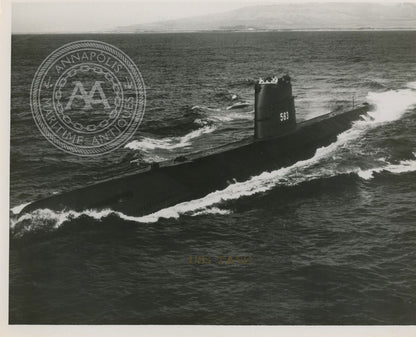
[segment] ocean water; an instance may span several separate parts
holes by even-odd
[[[416,32],[316,32],[216,33],[117,35],[18,35],[12,37],[10,282],[9,321],[14,324],[416,324]],[[332,111],[351,108],[354,103],[370,102],[376,108],[329,146],[318,149],[312,158],[275,171],[265,172],[246,181],[234,182],[225,189],[139,218],[109,210],[78,212],[41,210],[25,215],[19,214],[22,205],[49,195],[89,184],[122,173],[131,172],[151,162],[160,161],[244,138],[252,134],[254,83],[260,76],[291,74],[298,119],[303,120]],[[83,39],[93,39],[113,44],[128,54],[139,67],[146,85],[147,99],[146,113],[138,131],[124,148],[95,159],[72,156],[57,149],[45,140],[34,123],[29,106],[30,85],[36,69],[47,55],[65,43]],[[239,102],[247,102],[249,106],[239,109],[226,109]]]

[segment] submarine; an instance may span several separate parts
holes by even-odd
[[[339,134],[351,128],[352,124],[372,108],[366,102],[348,111],[336,111],[297,123],[291,79],[287,74],[279,78],[257,81],[254,86],[254,132],[250,137],[215,148],[178,157],[172,160],[153,164],[136,172],[102,181],[82,188],[53,195],[44,199],[33,202],[25,207],[21,213],[25,213],[40,209],[50,209],[56,211],[70,210],[81,211],[91,209],[98,210],[109,209],[133,216],[144,216],[175,204],[203,197],[212,192],[226,188],[233,181],[244,181],[265,171],[270,171],[292,165],[297,161],[309,159],[313,156],[317,148],[328,145],[336,140]]]

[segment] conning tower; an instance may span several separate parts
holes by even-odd
[[[264,139],[278,136],[291,131],[296,128],[296,115],[290,76],[286,75],[280,78],[261,80],[255,85],[255,119],[254,134],[256,139]]]

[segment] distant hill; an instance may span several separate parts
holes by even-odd
[[[246,7],[218,14],[141,24],[118,27],[116,32],[169,32],[192,31],[225,31],[229,30],[236,31],[283,30],[346,30],[369,29],[416,29],[416,4],[412,3],[379,4],[373,3],[298,3],[296,4],[283,4],[254,6]]]

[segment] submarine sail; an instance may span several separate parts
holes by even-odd
[[[296,115],[294,101],[292,94],[291,78],[286,75],[281,78],[275,78],[270,81],[265,81],[261,80],[255,84],[255,128],[254,135],[256,139],[264,139],[280,135],[294,130],[296,126]]]

